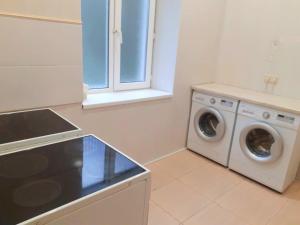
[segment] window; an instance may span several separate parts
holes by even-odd
[[[135,89],[150,88],[151,71],[154,30],[155,0],[82,0],[83,41],[84,82],[88,85],[90,90],[103,91],[114,91]]]

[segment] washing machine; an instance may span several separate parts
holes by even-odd
[[[295,180],[300,160],[300,141],[299,134],[300,116],[255,105],[242,102],[239,107],[234,138],[233,141],[229,164],[229,168],[269,187],[281,193]]]
[[[215,96],[212,96],[197,92],[193,92],[192,107],[190,119],[189,131],[187,145],[189,149],[204,156],[225,166],[228,166],[229,155],[236,116],[238,101],[232,99]]]

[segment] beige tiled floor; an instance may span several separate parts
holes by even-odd
[[[152,191],[149,218],[149,225],[300,225],[300,181],[296,182],[282,195],[237,174],[228,170],[223,167],[189,151],[183,151],[147,166],[152,172]]]

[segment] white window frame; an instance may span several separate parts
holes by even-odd
[[[120,75],[121,55],[122,36],[121,23],[122,0],[109,0],[109,62],[108,87],[106,88],[89,90],[89,94],[95,94],[99,93],[120,91],[129,90],[133,90],[151,88],[152,67],[153,53],[154,42],[155,34],[155,24],[156,4],[156,0],[150,0],[149,15],[148,33],[147,48],[147,55],[145,81],[143,82],[121,83],[120,81],[121,73]]]

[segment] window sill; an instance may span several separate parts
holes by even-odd
[[[172,97],[172,93],[169,92],[152,89],[144,89],[140,90],[125,91],[117,92],[111,92],[105,93],[89,94],[87,95],[87,99],[83,101],[82,105],[83,109],[91,109],[103,107],[133,103],[148,101],[156,100],[160,99],[164,99]]]

